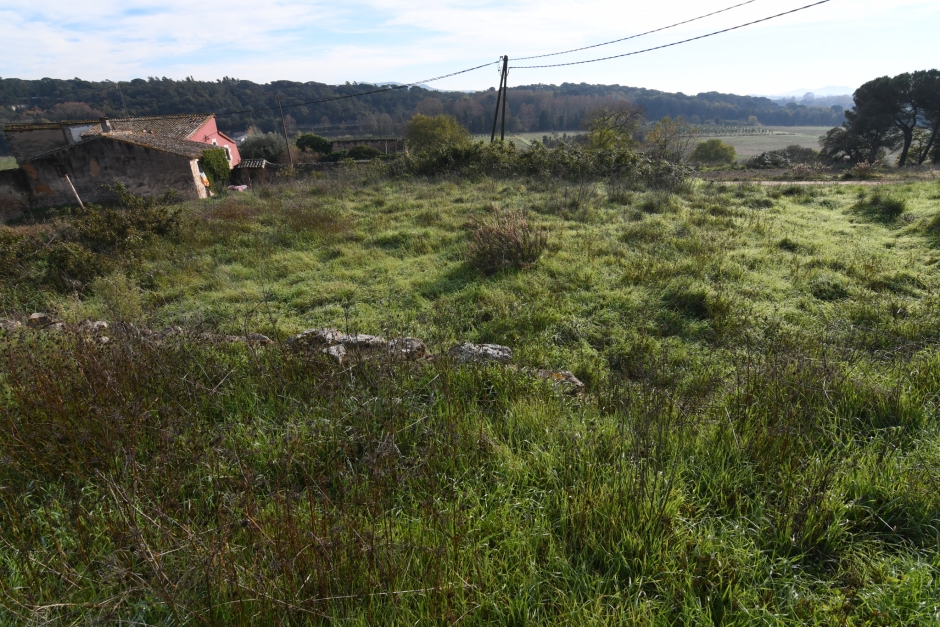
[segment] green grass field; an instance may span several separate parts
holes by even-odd
[[[829,131],[831,127],[762,127],[763,131],[770,130],[774,134],[760,134],[756,135],[738,134],[731,134],[723,136],[713,136],[736,148],[739,161],[765,152],[782,149],[794,144],[819,150],[819,138]]]
[[[28,240],[56,251],[0,257],[2,306],[8,318],[43,309],[68,322],[99,318],[155,328],[179,324],[191,333],[158,342],[113,330],[103,346],[66,333],[6,333],[0,341],[0,615],[6,623],[136,622],[150,624],[344,624],[719,625],[931,625],[940,620],[940,355],[940,186],[926,181],[874,189],[857,186],[769,187],[696,183],[676,193],[606,189],[605,185],[522,179],[391,179],[377,174],[342,172],[331,178],[301,180],[182,206],[180,228],[163,235],[132,231],[125,243],[73,248],[109,230],[112,218],[48,215],[40,222],[0,228],[6,251]],[[510,367],[459,367],[446,359],[404,364],[293,353],[279,342],[304,328],[328,326],[362,333],[423,338],[435,354],[462,340],[508,345],[518,367],[571,369],[588,387],[575,398]],[[472,264],[467,249],[480,224],[514,210],[549,237],[538,262],[485,275]],[[199,334],[261,332],[279,341],[271,347],[220,344]],[[90,273],[85,283],[63,283],[62,274]]]
[[[735,147],[739,161],[773,150],[779,150],[794,144],[819,150],[819,137],[829,131],[831,127],[785,127],[765,126],[760,128],[765,132],[760,134],[730,133],[725,135],[719,134],[707,134],[707,139],[717,138],[725,143]],[[527,147],[534,141],[540,141],[546,133],[520,133],[507,136],[508,140],[514,141],[520,149]],[[479,136],[475,138],[488,141],[489,137]]]

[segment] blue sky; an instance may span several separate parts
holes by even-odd
[[[208,79],[228,76],[262,82],[282,79],[331,83],[392,81],[413,82],[491,61],[504,53],[514,57],[573,48],[622,37],[729,6],[737,0],[661,0],[657,2],[524,0],[470,2],[462,0],[305,0],[246,1],[138,0],[85,2],[0,0],[0,77],[40,77],[125,80],[150,76]],[[613,83],[689,93],[712,91],[771,94],[830,85],[856,86],[876,76],[940,66],[940,3],[936,0],[833,0],[827,4],[760,25],[665,50],[604,62],[570,67],[511,71],[509,85],[570,82]],[[802,6],[812,0],[757,0],[744,7],[658,34],[552,60],[578,60],[623,53],[691,37]],[[442,89],[485,89],[498,83],[495,66],[433,84]]]

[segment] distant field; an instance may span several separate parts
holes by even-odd
[[[11,169],[16,169],[17,165],[14,157],[10,156],[8,157],[0,157],[0,170]]]
[[[766,133],[756,134],[738,133],[731,131],[726,134],[707,134],[708,139],[717,138],[730,145],[735,146],[739,161],[768,151],[782,149],[789,145],[797,144],[819,150],[819,137],[826,133],[831,127],[797,126],[793,127],[775,126],[766,126],[761,128]],[[507,139],[513,141],[520,148],[528,147],[533,141],[540,140],[548,133],[540,132],[530,132],[507,135]],[[566,133],[570,136],[582,134],[581,130]],[[489,140],[489,136],[478,135],[473,138]]]
[[[768,151],[782,149],[790,145],[795,144],[819,150],[819,137],[825,134],[832,127],[762,127],[766,130],[773,130],[774,134],[749,135],[743,134],[713,135],[708,138],[717,138],[730,145],[734,146],[737,152],[739,160],[760,154]]]

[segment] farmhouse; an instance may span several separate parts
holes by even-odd
[[[235,141],[218,130],[214,115],[178,115],[168,116],[69,121],[52,124],[11,125],[4,128],[4,133],[20,167],[19,171],[0,178],[0,222],[17,217],[27,208],[77,203],[76,195],[84,202],[102,202],[112,198],[105,185],[122,183],[135,194],[147,196],[158,195],[174,189],[182,198],[205,198],[208,192],[202,181],[198,161],[208,149],[219,148],[225,151],[231,168],[242,162]]]

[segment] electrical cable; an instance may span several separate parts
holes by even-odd
[[[515,61],[527,60],[555,56],[596,48],[637,38],[666,30],[722,13],[750,4],[759,0],[748,0],[745,2],[738,4],[716,11],[667,26],[615,40],[574,49],[559,52],[516,58]]]
[[[524,69],[547,68],[576,65],[591,63],[625,57],[662,49],[710,37],[756,24],[794,13],[827,3],[833,0],[821,0],[821,1],[771,16],[714,32],[683,40],[646,49],[627,53],[600,58],[581,61],[554,64],[540,65],[511,66],[510,69]]]
[[[291,104],[284,104],[282,108],[288,108],[316,104],[341,100],[351,98],[408,88],[422,84],[427,83],[462,74],[493,65],[501,62],[501,57],[499,61],[487,63],[482,65],[440,76],[407,84],[393,86],[370,91],[333,97],[322,99]],[[279,107],[267,107],[263,108],[249,109],[244,110],[216,113],[217,116],[229,115],[248,114],[259,112],[276,110]]]

